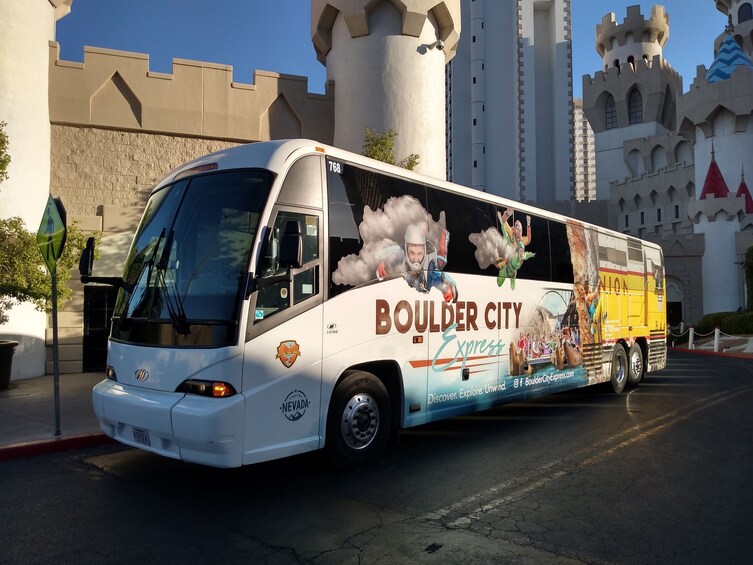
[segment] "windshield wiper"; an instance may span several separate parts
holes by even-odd
[[[174,230],[171,230],[166,241],[159,261],[157,264],[157,280],[162,290],[165,304],[173,327],[179,335],[188,335],[191,333],[189,324],[183,307],[183,303],[173,276],[172,285],[172,289],[168,284],[165,274],[169,265],[169,258],[174,237]]]
[[[143,296],[142,301],[146,300],[155,259],[160,243],[164,237],[165,231],[164,226],[155,242],[150,258],[142,264],[135,278],[135,282],[130,286],[130,291],[121,310],[120,322],[121,326],[126,325],[122,328],[126,330],[132,317],[128,315],[131,302],[138,288],[143,288]],[[148,269],[144,286],[139,285],[146,269]],[[129,290],[126,287],[130,278],[130,268],[129,273],[124,279],[126,282],[124,286],[124,290]],[[134,266],[135,262],[131,264],[131,270]]]

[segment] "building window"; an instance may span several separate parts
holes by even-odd
[[[474,76],[472,80],[472,83],[475,84],[476,84],[476,77]]]
[[[644,225],[645,224],[645,220],[644,213],[642,210],[640,213],[640,225]]]
[[[474,34],[472,37],[472,43],[475,43],[476,41],[476,37]]]
[[[605,103],[605,125],[606,129],[613,129],[618,127],[616,109],[614,99],[610,94]]]
[[[662,220],[662,211],[661,209],[657,209],[657,222],[661,222]]]
[[[624,227],[627,228],[629,227],[629,215],[626,214],[624,217]]]
[[[636,87],[631,92],[628,99],[628,104],[629,124],[643,123],[642,108],[642,96]]]
[[[675,205],[674,208],[674,215],[675,219],[679,219],[680,215],[679,210],[679,205]]]
[[[473,162],[473,167],[476,168],[477,168],[477,162],[475,159]]]
[[[741,4],[738,13],[738,23],[742,23],[749,20],[753,19],[753,9],[750,3]]]
[[[477,120],[475,117],[473,120],[473,126],[476,126],[477,124]]]

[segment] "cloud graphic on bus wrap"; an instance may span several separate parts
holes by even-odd
[[[333,273],[332,280],[334,284],[356,285],[365,283],[374,279],[378,263],[384,259],[385,254],[390,248],[402,250],[406,231],[409,225],[423,224],[427,232],[427,241],[437,242],[446,226],[445,213],[440,211],[439,222],[434,221],[418,200],[410,196],[390,197],[382,209],[372,210],[368,205],[364,209],[363,220],[358,228],[363,244],[358,255],[350,254],[340,259],[337,268]]]
[[[481,269],[484,269],[490,266],[496,266],[498,259],[511,257],[515,249],[494,226],[479,233],[473,233],[468,236],[469,239],[477,248],[474,255]]]

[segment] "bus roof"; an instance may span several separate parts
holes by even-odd
[[[178,178],[209,169],[224,170],[246,168],[250,166],[267,169],[273,172],[279,172],[284,170],[289,157],[294,153],[318,152],[337,159],[341,159],[370,168],[378,170],[474,198],[491,202],[501,206],[510,207],[518,211],[547,217],[554,220],[565,221],[574,221],[601,231],[607,231],[628,239],[641,240],[645,245],[660,248],[657,244],[580,220],[549,211],[531,204],[520,202],[460,185],[441,179],[421,174],[309,139],[288,139],[248,143],[232,147],[204,155],[175,168],[157,183],[154,191]]]

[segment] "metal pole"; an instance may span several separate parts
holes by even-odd
[[[688,348],[691,350],[695,349],[694,348],[694,327],[691,326],[689,329],[689,337]]]
[[[57,290],[56,263],[52,271],[52,319],[53,341],[53,364],[54,386],[54,401],[55,427],[54,436],[61,436],[60,415],[59,372],[58,345],[58,331],[57,308]]]
[[[716,326],[714,333],[714,352],[719,352],[720,338],[720,328]]]

